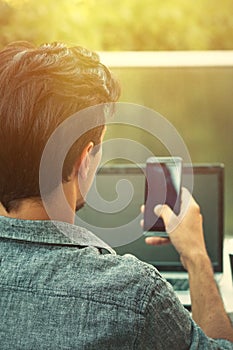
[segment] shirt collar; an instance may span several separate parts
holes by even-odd
[[[0,216],[0,237],[25,241],[41,243],[66,245],[93,246],[101,249],[105,249],[112,254],[116,254],[114,250],[110,246],[95,235],[86,229],[78,226],[63,222],[47,220],[24,220]]]

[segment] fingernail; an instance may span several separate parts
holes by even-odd
[[[159,216],[162,210],[163,206],[161,205],[157,205],[154,209],[155,214],[158,216]]]

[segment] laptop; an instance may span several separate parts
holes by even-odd
[[[81,220],[81,225],[78,218],[77,224],[84,226],[98,235],[109,244],[113,246],[117,253],[121,255],[129,253],[134,255],[143,261],[155,266],[160,272],[173,286],[180,300],[185,307],[190,308],[191,303],[188,282],[188,274],[183,268],[175,248],[171,245],[154,247],[147,245],[144,240],[143,231],[140,225],[140,207],[144,202],[145,180],[144,170],[146,166],[127,165],[123,164],[102,167],[98,172],[96,176],[96,182],[94,183],[95,191],[91,190],[85,207],[78,212],[78,216]],[[206,246],[210,257],[217,282],[220,279],[223,272],[223,241],[224,167],[222,164],[193,164],[192,168],[188,165],[183,164],[182,182],[184,186],[189,180],[190,172],[193,167],[194,183],[193,196],[199,204],[202,212]],[[108,236],[100,236],[102,231],[110,229],[108,228],[119,228],[117,235],[118,239],[108,241]],[[121,189],[122,181],[132,190],[128,190],[123,186]],[[117,207],[117,202],[120,197],[120,204],[124,204],[122,208]],[[98,199],[96,202],[96,189],[98,193]],[[101,197],[104,201],[104,205],[101,204]],[[130,221],[130,231],[127,225]],[[114,209],[109,210],[112,204]],[[108,209],[106,213],[106,202]],[[125,197],[130,197],[130,200]]]

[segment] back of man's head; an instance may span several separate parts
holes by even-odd
[[[42,152],[47,141],[54,130],[63,121],[76,112],[93,105],[116,101],[119,96],[119,86],[107,68],[100,63],[98,55],[81,47],[68,48],[65,44],[60,43],[46,44],[38,47],[26,42],[16,42],[9,45],[0,52],[0,182],[0,201],[8,212],[17,208],[22,199],[40,197],[39,182],[39,169]],[[63,181],[68,181],[74,162],[81,154],[82,150],[88,142],[93,141],[95,145],[100,142],[103,126],[99,126],[81,136],[79,140],[72,147],[66,158],[63,169]]]

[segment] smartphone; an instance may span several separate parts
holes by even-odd
[[[147,236],[162,236],[167,237],[165,227],[162,219],[157,216],[154,212],[154,207],[159,204],[167,204],[178,215],[180,211],[181,198],[182,164],[182,158],[178,157],[151,157],[147,159],[146,166],[145,200],[144,223],[144,234]]]

